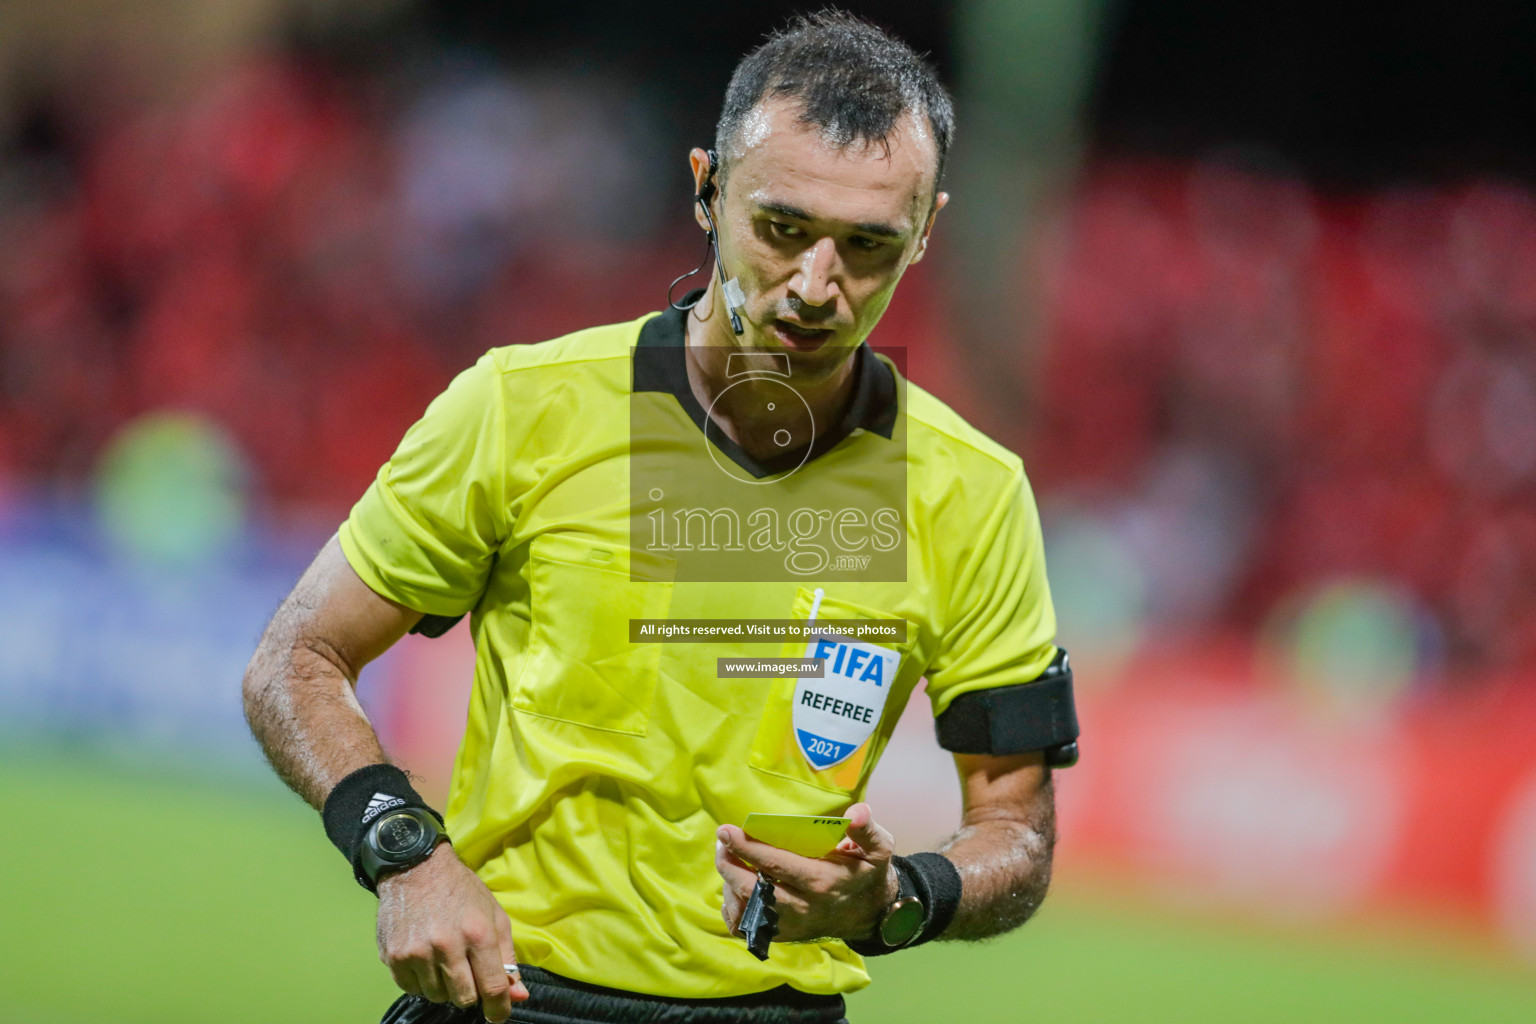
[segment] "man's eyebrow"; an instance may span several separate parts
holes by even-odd
[[[889,224],[866,222],[855,225],[858,231],[863,234],[890,239],[901,239],[906,233]]]
[[[782,202],[767,200],[761,200],[757,202],[760,209],[768,212],[777,213],[790,218],[799,220],[810,221],[814,219],[809,213],[801,209]]]
[[[816,219],[807,211],[779,201],[761,200],[757,204],[761,210],[782,215],[794,219],[810,222]],[[869,222],[862,222],[854,225],[855,229],[860,233],[888,239],[899,239],[905,236],[905,232],[889,224]]]

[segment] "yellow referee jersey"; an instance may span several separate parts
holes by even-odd
[[[843,422],[796,471],[797,487],[857,479],[858,468],[903,453],[903,571],[883,582],[831,572],[804,578],[710,581],[684,570],[667,545],[633,545],[631,407],[649,409],[647,446],[707,451],[726,470],[763,471],[726,439],[707,437],[711,425],[686,385],[682,313],[669,311],[633,322],[590,329],[552,342],[492,349],[433,402],[341,526],[340,541],[351,566],[375,592],[426,614],[453,616],[469,612],[477,653],[475,683],[445,816],[458,853],[498,897],[510,917],[520,960],[575,979],[643,993],[687,998],[743,995],[786,984],[817,994],[847,993],[868,983],[862,960],[839,941],[773,944],[769,961],[758,962],[721,921],[721,881],[713,866],[716,828],[756,812],[834,815],[858,801],[913,688],[925,674],[936,715],[961,693],[1033,680],[1052,662],[1055,630],[1036,509],[1019,460],[899,375],[891,361],[860,347],[854,399]],[[809,619],[905,619],[908,631],[900,642],[630,643],[631,619]],[[719,678],[717,658],[826,657],[828,680]],[[863,538],[885,551],[872,520]]]

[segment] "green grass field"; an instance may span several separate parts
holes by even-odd
[[[393,997],[391,984],[373,949],[373,899],[353,884],[311,812],[273,782],[190,780],[183,773],[68,761],[57,755],[10,756],[0,764],[11,824],[0,847],[0,1020],[25,1024],[243,1022],[374,1022]],[[978,1024],[1047,1019],[1074,1022],[1286,1022],[1536,1022],[1536,972],[1467,941],[1414,927],[1381,928],[1320,936],[1170,913],[1081,884],[1057,891],[1035,921],[1014,936],[978,946],[935,945],[874,963],[875,985],[849,1000],[852,1024],[950,1021]]]

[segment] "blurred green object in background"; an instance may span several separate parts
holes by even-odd
[[[207,561],[240,534],[245,519],[247,476],[244,457],[228,434],[214,422],[191,413],[154,412],[131,422],[118,433],[101,458],[97,486],[97,510],[103,530],[117,548],[136,560],[165,567],[198,565]]]
[[[1373,710],[1388,706],[1410,686],[1421,667],[1421,643],[1416,626],[1416,609],[1410,597],[1400,588],[1372,580],[1345,580],[1328,583],[1303,595],[1291,608],[1289,616],[1281,612],[1291,675],[1309,690],[1325,693],[1337,705]]]
[[[72,760],[62,751],[13,752],[0,765],[16,819],[30,824],[26,839],[0,846],[4,928],[0,930],[0,1022],[61,1024],[107,1019],[119,1024],[318,1022],[372,1024],[395,996],[391,981],[374,952],[374,900],[351,881],[346,866],[325,840],[317,815],[272,780],[241,777],[190,779],[171,770]],[[1411,929],[1372,935],[1281,931],[1156,910],[1136,899],[1122,905],[1079,884],[1054,895],[1036,920],[1015,935],[980,945],[937,944],[872,962],[875,985],[849,999],[852,1024],[952,1021],[997,1024],[1049,1017],[1077,1022],[1309,1024],[1429,1021],[1498,1024],[1536,1019],[1536,974],[1475,946]]]

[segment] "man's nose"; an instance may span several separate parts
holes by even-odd
[[[825,236],[803,251],[796,272],[789,282],[789,290],[808,306],[816,307],[825,306],[834,300],[839,290],[836,280],[838,257],[834,240]]]

